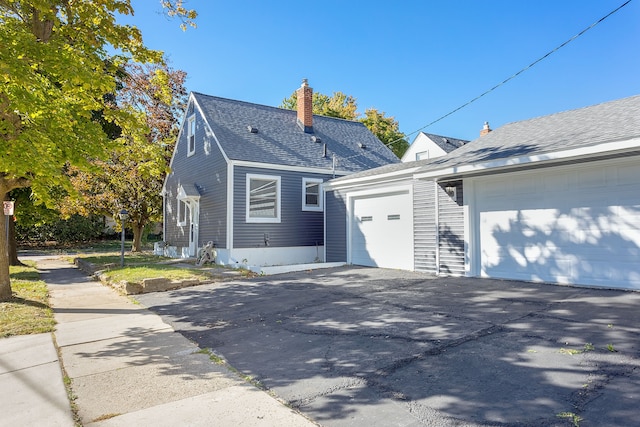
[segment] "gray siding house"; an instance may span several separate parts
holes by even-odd
[[[312,114],[312,90],[305,81],[298,91],[298,112],[191,92],[170,166],[171,170],[164,183],[164,238],[168,253],[180,257],[194,257],[198,249],[210,241],[216,245],[219,263],[230,265],[276,265],[306,263],[324,260],[324,202],[321,185],[330,179],[400,161],[396,156],[361,123]]]
[[[640,95],[615,101],[508,124],[490,132],[483,131],[480,137],[439,158],[389,165],[332,180],[324,186],[326,205],[325,259],[363,265],[412,270],[444,275],[476,276],[640,290]]]

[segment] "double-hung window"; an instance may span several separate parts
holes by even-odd
[[[281,180],[280,176],[246,174],[246,222],[280,223],[281,218]]]
[[[322,180],[313,178],[302,178],[302,211],[322,211],[323,209],[321,188]]]
[[[188,118],[187,129],[187,137],[188,149],[187,156],[192,156],[195,152],[195,140],[196,124],[195,115]]]
[[[177,204],[177,225],[180,226],[185,226],[187,222],[188,212],[188,207],[187,203],[183,200],[178,199]]]

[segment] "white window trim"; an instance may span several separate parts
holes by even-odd
[[[187,222],[188,215],[188,211],[189,207],[184,199],[178,199],[177,202],[177,225],[180,226],[186,226]],[[183,218],[183,221],[181,221],[181,218]]]
[[[195,154],[195,118],[196,120],[195,114],[188,118],[187,123],[187,156],[189,157]],[[191,141],[193,137],[193,147]]]
[[[246,173],[246,195],[245,199],[246,205],[246,211],[245,218],[247,223],[281,223],[281,201],[282,197],[281,190],[281,176],[273,175],[268,175],[252,174]],[[262,218],[250,217],[250,183],[252,179],[256,179],[276,181],[276,217],[272,218]]]
[[[424,150],[426,151],[417,152],[415,155],[415,159],[416,161],[428,159],[430,158],[429,150]]]
[[[322,212],[323,208],[322,187],[323,181],[322,179],[312,178],[302,178],[302,211],[317,211]],[[307,183],[311,183],[318,184],[318,206],[311,206],[306,204],[306,189]]]

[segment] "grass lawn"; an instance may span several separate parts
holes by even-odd
[[[55,323],[52,310],[49,306],[48,297],[48,291],[45,283],[39,279],[39,274],[34,264],[26,266],[15,266],[10,267],[11,284],[13,292],[13,298],[6,302],[0,302],[0,338],[17,335],[35,334],[54,331]]]
[[[125,252],[125,266],[120,268],[120,252],[112,252],[94,253],[89,253],[77,255],[83,259],[99,267],[104,266],[104,275],[107,280],[111,282],[115,282],[126,281],[130,283],[141,283],[143,279],[152,278],[165,278],[173,280],[196,279],[203,281],[211,279],[213,276],[210,271],[197,268],[186,268],[183,266],[177,266],[171,263],[171,259],[155,255],[149,252],[134,253],[130,252]]]
[[[141,283],[143,279],[152,278],[165,278],[173,280],[193,279],[206,280],[210,279],[212,275],[205,271],[194,270],[185,268],[162,264],[148,264],[144,265],[133,265],[122,267],[116,267],[103,272],[109,282],[119,282],[124,280],[130,283]]]

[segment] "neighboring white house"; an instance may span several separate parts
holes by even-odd
[[[448,155],[435,159],[389,165],[329,181],[325,186],[325,259],[330,262],[341,261],[354,264],[428,272],[440,275],[463,275],[640,290],[640,99],[639,95],[606,103],[508,124],[472,141]]]
[[[402,162],[407,162],[430,159],[443,156],[460,147],[467,143],[469,141],[420,132],[409,147],[401,159]]]

